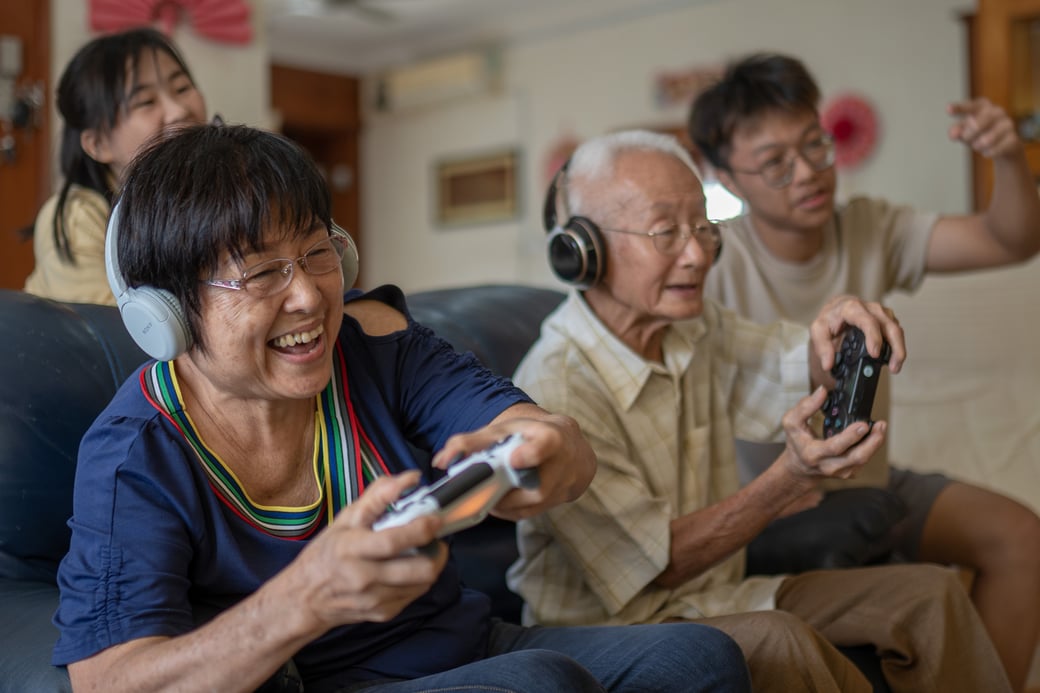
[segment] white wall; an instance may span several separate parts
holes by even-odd
[[[362,146],[364,258],[369,285],[394,282],[409,291],[482,282],[514,282],[558,286],[547,270],[540,218],[548,147],[567,133],[583,138],[621,127],[681,123],[686,109],[659,110],[653,102],[653,78],[659,73],[712,65],[751,50],[777,50],[801,56],[817,77],[825,98],[852,89],[874,101],[882,131],[876,153],[862,168],[841,176],[839,195],[864,192],[951,214],[970,208],[970,160],[963,146],[947,142],[945,104],[968,95],[967,43],[959,14],[974,9],[971,0],[692,0],[689,5],[614,24],[520,41],[504,47],[505,91],[501,96],[465,101],[421,113],[393,115],[368,113]],[[903,375],[893,379],[892,447],[894,458],[917,469],[940,469],[998,489],[1040,509],[1040,375],[1033,353],[1040,334],[1036,296],[1040,294],[1040,272],[1036,261],[1023,268],[950,279],[929,279],[912,301],[898,295],[891,300],[907,330],[911,354]],[[517,221],[442,230],[433,225],[433,163],[444,157],[502,147],[515,145],[522,153],[522,215]]]

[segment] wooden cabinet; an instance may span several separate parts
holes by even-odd
[[[324,174],[329,185],[333,218],[352,235],[361,253],[364,245],[361,223],[359,184],[359,137],[361,125],[359,102],[359,80],[355,77],[317,72],[273,64],[271,68],[271,89],[272,107],[278,113],[283,134],[294,140],[310,153]],[[364,287],[364,264],[356,285]]]
[[[1040,181],[1040,0],[978,0],[977,13],[968,20],[972,92],[973,96],[983,96],[1004,107],[1017,124],[1020,135],[1026,143],[1027,158],[1034,174]],[[992,163],[980,156],[973,155],[973,195],[976,209],[984,209],[988,202],[992,181]]]

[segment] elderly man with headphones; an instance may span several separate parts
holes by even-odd
[[[812,493],[819,478],[851,476],[883,442],[887,423],[858,422],[824,440],[810,421],[824,402],[838,343],[849,325],[862,329],[869,352],[878,357],[886,341],[891,349],[890,370],[898,372],[906,355],[902,330],[887,307],[839,295],[826,304],[808,330],[792,323],[752,324],[704,298],[704,280],[722,246],[718,225],[707,219],[700,179],[691,158],[674,137],[643,131],[627,131],[602,136],[582,144],[551,183],[544,206],[549,258],[554,273],[575,290],[543,324],[541,336],[519,367],[514,380],[544,408],[576,419],[598,455],[598,473],[582,497],[519,524],[520,558],[510,571],[509,584],[525,598],[525,622],[552,625],[623,624],[689,621],[708,623],[728,632],[745,651],[755,691],[870,691],[866,678],[836,647],[872,646],[880,655],[885,678],[892,691],[1008,691],[1006,675],[980,620],[954,573],[936,566],[908,565],[819,571],[793,576],[745,576],[745,546],[771,521]],[[764,474],[739,488],[733,437],[786,441],[786,448]]]

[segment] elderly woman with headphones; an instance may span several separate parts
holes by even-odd
[[[410,319],[401,291],[388,285],[367,293],[349,289],[358,267],[353,242],[331,219],[327,189],[317,168],[297,146],[278,135],[241,126],[192,126],[151,144],[131,167],[109,225],[108,276],[128,330],[153,357],[124,385],[85,436],[80,451],[70,550],[60,569],[61,602],[55,618],[60,634],[52,661],[67,668],[76,690],[139,691],[162,689],[245,691],[292,681],[295,691],[511,690],[748,690],[746,664],[734,642],[714,628],[689,624],[580,629],[532,629],[491,620],[486,597],[463,586],[441,533],[443,518],[428,514],[386,529],[372,529],[387,507],[413,486],[434,482],[453,459],[517,433],[522,441],[507,459],[514,468],[537,468],[538,488],[510,490],[491,511],[506,518],[521,518],[579,496],[594,475],[595,458],[572,419],[543,411],[507,380],[497,377]],[[416,458],[412,448],[435,453],[429,462]]]

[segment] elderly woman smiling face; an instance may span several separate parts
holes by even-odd
[[[287,233],[284,229],[270,228],[263,234],[261,250],[247,252],[240,260],[225,250],[214,276],[238,279],[208,281],[202,295],[200,329],[205,336],[207,349],[192,359],[200,374],[215,387],[235,396],[270,400],[311,398],[323,389],[330,378],[332,363],[331,345],[342,323],[343,276],[339,262],[348,245],[345,236],[330,231],[322,222],[315,220],[310,231],[302,235]]]
[[[332,222],[320,175],[291,143],[279,138],[223,137],[234,128],[202,128],[147,150],[119,207],[121,219],[118,253],[123,274],[130,286],[142,284],[169,291],[184,309],[189,349],[178,357],[179,376],[192,397],[227,398],[273,402],[306,400],[324,389],[331,374],[332,352],[330,346],[342,325],[344,280],[340,258],[349,253],[356,269],[356,252],[348,235]],[[198,170],[197,184],[190,177],[180,186],[162,188],[164,180]],[[134,205],[140,196],[150,201],[147,205]],[[210,153],[204,157],[197,154],[201,145]]]

